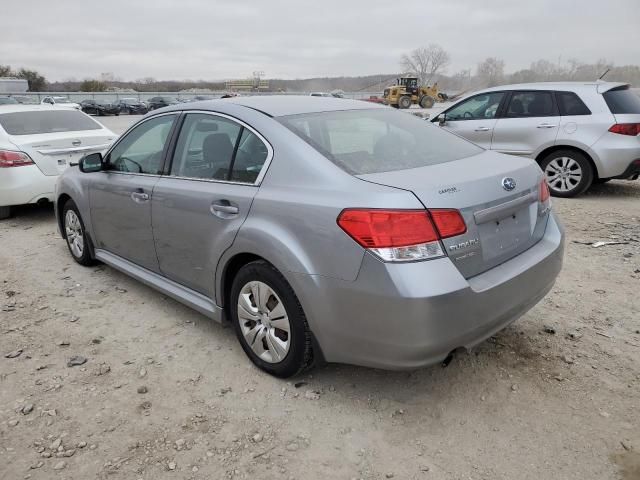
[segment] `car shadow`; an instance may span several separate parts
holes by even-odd
[[[593,184],[582,197],[586,199],[595,199],[603,197],[640,197],[640,181],[613,180],[603,184]]]
[[[11,216],[6,219],[0,220],[0,224],[37,224],[51,222],[54,218],[54,209],[52,203],[47,203],[43,205],[33,204],[16,206],[11,208]]]

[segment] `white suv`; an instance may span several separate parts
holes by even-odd
[[[561,197],[570,197],[583,193],[594,183],[602,183],[612,179],[637,179],[640,173],[640,99],[627,84],[597,81],[593,82],[570,82],[521,84],[496,87],[477,92],[461,100],[436,116],[433,121],[485,148],[510,154],[526,156],[536,159],[545,173],[552,194]]]

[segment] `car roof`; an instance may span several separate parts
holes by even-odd
[[[208,100],[191,103],[187,105],[178,105],[163,109],[165,111],[188,109],[216,110],[222,106],[232,104],[247,107],[273,117],[310,113],[351,110],[368,110],[388,107],[367,102],[330,97],[319,97],[296,95],[261,95],[255,96],[234,97],[223,99]]]
[[[619,82],[591,81],[592,82],[568,81],[564,82],[538,82],[515,84],[497,86],[481,90],[474,93],[480,93],[493,91],[512,90],[565,90],[570,91],[583,90],[593,90],[596,86],[600,93],[619,87],[627,86],[627,83]]]
[[[59,107],[46,105],[36,104],[8,104],[0,106],[0,114],[7,113],[11,113],[29,111],[78,111],[67,107]]]

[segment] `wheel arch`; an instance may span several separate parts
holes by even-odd
[[[592,156],[584,149],[580,148],[576,146],[568,145],[553,145],[542,150],[535,158],[536,161],[539,165],[545,157],[554,152],[564,150],[568,150],[583,154],[588,161],[593,169],[594,178],[599,178],[599,172],[598,167]]]
[[[71,196],[65,193],[61,193],[55,201],[56,218],[58,225],[59,230],[62,236],[62,238],[66,239],[66,235],[63,223],[63,209],[66,202],[72,199]]]

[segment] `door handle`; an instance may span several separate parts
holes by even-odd
[[[475,129],[476,132],[483,132],[490,131],[491,129],[491,128],[483,126],[482,126]]]
[[[132,192],[130,196],[133,201],[137,203],[143,203],[148,201],[150,197],[149,194],[145,193],[143,190],[139,188]]]
[[[546,123],[542,123],[537,126],[537,128],[556,128],[557,126],[558,125]]]
[[[236,215],[240,212],[238,206],[234,205],[227,200],[220,200],[214,201],[211,205],[210,210],[212,214],[217,216],[221,218],[228,218]]]

